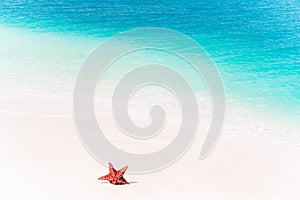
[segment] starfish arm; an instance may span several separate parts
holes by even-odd
[[[98,178],[98,180],[105,180],[110,181],[112,178],[113,177],[109,174]]]
[[[121,178],[124,174],[128,168],[128,166],[126,166],[124,167],[118,171],[117,172],[116,174],[117,178]]]
[[[112,174],[110,175],[115,176],[117,171],[116,171],[111,163],[109,163],[109,174]]]

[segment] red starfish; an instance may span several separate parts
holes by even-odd
[[[101,177],[97,179],[100,180],[106,180],[108,181],[112,184],[116,185],[120,185],[129,184],[124,178],[123,176],[128,167],[129,166],[126,166],[119,170],[118,171],[114,169],[114,168],[110,162],[109,165],[109,174]]]

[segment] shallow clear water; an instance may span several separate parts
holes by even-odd
[[[138,1],[130,0],[126,1],[114,0],[99,1],[93,0],[66,1],[60,0],[19,1],[5,0],[0,2],[0,23],[6,26],[27,29],[38,35],[42,33],[48,34],[39,43],[38,49],[42,49],[43,44],[48,49],[43,52],[37,50],[36,54],[43,54],[38,61],[40,68],[22,69],[30,71],[29,76],[42,71],[50,77],[57,76],[68,77],[61,79],[70,82],[76,77],[76,70],[71,66],[80,64],[96,44],[103,39],[119,32],[138,27],[164,27],[179,31],[190,36],[201,44],[215,61],[223,78],[228,102],[244,105],[251,108],[299,119],[300,113],[300,5],[297,0],[267,0],[263,1],[253,0],[218,0],[214,1],[200,0],[187,0],[183,1],[175,0],[160,1],[156,0],[149,1],[145,0]],[[2,53],[2,57],[6,56],[7,60],[2,59],[0,69],[3,73],[15,71],[16,75],[20,71],[17,66],[12,66],[8,69],[5,61],[21,58],[8,57]],[[35,40],[34,36],[24,38],[30,40]],[[24,78],[25,74],[13,77]],[[35,42],[26,41],[29,46]],[[13,44],[5,43],[7,48]],[[23,36],[15,41],[22,41]],[[9,40],[15,40],[12,36]],[[60,62],[59,65],[52,64]],[[2,38],[2,43],[6,40]],[[54,36],[60,37],[53,39]],[[51,50],[55,52],[50,54]]]

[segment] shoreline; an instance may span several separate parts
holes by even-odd
[[[264,135],[274,139],[282,139],[285,141],[291,141],[296,138],[294,142],[300,144],[300,136],[297,136],[300,130],[300,126],[291,122],[281,121],[276,117],[250,112],[248,109],[244,108],[235,107],[231,105],[227,105],[226,108],[225,119],[223,128],[231,129],[235,133],[237,129],[241,129],[239,134],[232,134],[235,135],[242,135],[242,132],[247,131],[259,132],[261,133],[265,131]],[[72,97],[52,96],[28,95],[27,97],[23,96],[11,97],[6,98],[2,97],[0,99],[0,115],[32,117],[51,118],[73,118],[73,102]],[[102,115],[106,118],[112,120],[110,108],[111,104],[111,99],[102,100],[98,99],[95,100],[95,110],[97,117],[97,121]],[[140,110],[135,107],[131,108],[130,112],[134,112],[137,117],[134,117],[133,120],[137,120],[141,119],[141,124],[145,124],[149,123],[149,118],[146,116],[150,113],[148,109],[152,106],[148,104],[147,108]],[[206,121],[203,126],[207,129],[211,114],[211,109],[205,105],[200,105],[199,123],[201,124],[203,120]],[[170,119],[174,121],[181,116],[177,111],[170,114]],[[247,127],[249,129],[242,130]],[[113,123],[109,122],[112,126]],[[173,107],[177,105],[171,105]]]

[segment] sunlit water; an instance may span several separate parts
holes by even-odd
[[[74,82],[80,66],[90,51],[106,38],[114,35],[120,32],[139,27],[160,27],[169,28],[187,34],[201,44],[215,62],[223,78],[226,91],[227,102],[247,107],[253,110],[273,114],[287,120],[299,120],[300,110],[300,6],[297,0],[268,0],[264,1],[252,0],[218,0],[214,1],[200,0],[136,1],[132,0],[126,1],[113,0],[99,1],[94,0],[66,1],[57,0],[49,1],[44,0],[34,1],[13,1],[5,0],[0,2],[0,53],[0,63],[1,91],[7,93],[15,92],[22,94],[27,92],[40,94],[49,92],[53,95],[64,95],[72,92]]]

